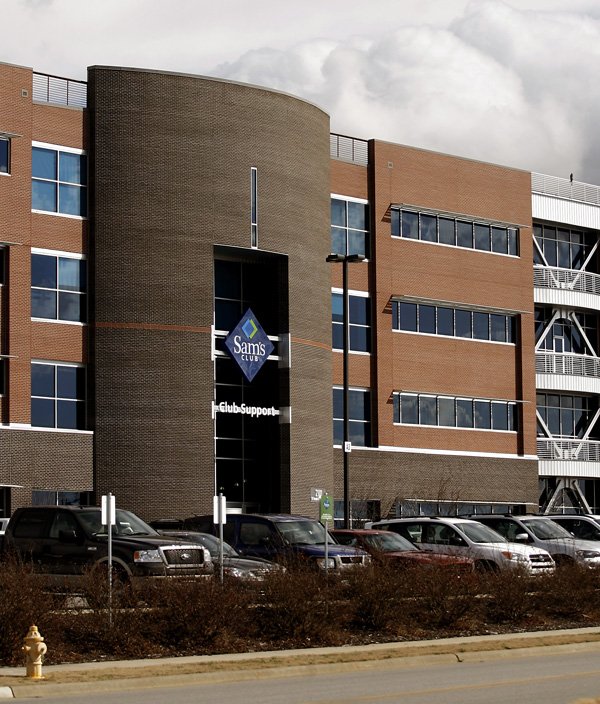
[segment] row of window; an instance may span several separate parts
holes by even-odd
[[[485,429],[503,431],[517,431],[517,419],[516,402],[424,394],[408,393],[395,393],[393,397],[394,405],[394,419],[396,423],[457,428]]]
[[[450,307],[394,301],[392,305],[393,311],[393,328],[397,330],[429,334],[508,343],[514,343],[516,339],[516,320],[515,316],[496,313],[490,313]]]
[[[536,403],[538,415],[553,436],[560,437],[582,438],[598,408],[598,399],[593,397],[551,393],[538,393]],[[543,426],[538,421],[538,436],[546,436]],[[593,429],[592,439],[597,439],[598,431]]]
[[[596,355],[590,345],[596,342],[598,334],[597,315],[580,312],[572,313],[572,318],[557,318],[550,327],[550,321],[554,318],[553,310],[549,307],[535,307],[535,340],[539,345],[538,349],[562,353],[570,353],[586,355]]]
[[[533,231],[536,244],[534,248],[534,264],[577,270],[581,269],[597,240],[597,236],[591,232],[569,228],[564,226],[558,227],[552,225],[534,224]]]
[[[391,229],[393,237],[401,237],[436,243],[509,255],[518,256],[518,229],[511,227],[490,224],[406,209],[391,209]]]

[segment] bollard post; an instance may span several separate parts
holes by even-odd
[[[42,672],[42,663],[43,657],[47,651],[47,646],[44,642],[44,638],[40,634],[36,625],[32,625],[24,639],[24,645],[22,648],[26,657],[26,676],[32,679],[44,679]]]

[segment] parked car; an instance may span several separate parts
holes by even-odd
[[[441,554],[424,551],[399,534],[387,531],[370,529],[336,529],[329,531],[340,544],[363,549],[371,555],[372,559],[378,562],[390,564],[403,568],[407,568],[423,566],[436,566],[443,567],[460,572],[473,571],[474,561],[468,557]]]
[[[483,570],[495,570],[503,568],[521,568],[531,575],[550,572],[555,569],[554,560],[546,550],[509,541],[497,532],[475,520],[451,517],[415,517],[413,518],[390,519],[365,524],[369,527],[397,532],[424,550],[437,553],[467,556],[474,560],[476,569]]]
[[[262,580],[268,572],[278,571],[285,569],[278,564],[259,557],[242,556],[229,544],[223,541],[223,574],[228,577],[245,580]],[[162,535],[193,543],[198,543],[207,549],[215,566],[215,577],[220,571],[220,539],[212,534],[191,531],[175,530],[158,530]]]
[[[574,538],[591,541],[600,541],[600,516],[591,514],[577,515],[558,515],[552,514],[547,516],[568,531]]]
[[[9,520],[2,542],[1,559],[15,557],[31,565],[34,573],[48,582],[84,584],[86,572],[93,568],[108,567],[108,539],[107,526],[102,524],[100,507],[47,506],[17,508]],[[112,556],[113,572],[117,581],[132,584],[139,579],[162,577],[180,577],[191,578],[211,575],[214,568],[209,551],[196,543],[162,536],[132,512],[116,509],[116,522],[112,527]]]
[[[498,532],[508,540],[545,549],[551,554],[557,564],[573,562],[592,567],[600,567],[600,545],[591,541],[574,538],[567,530],[548,516],[534,515],[515,516],[511,515],[478,515],[474,518]]]
[[[329,538],[328,552],[326,565],[325,549],[326,529],[319,521],[304,516],[283,514],[241,514],[227,514],[223,535],[225,540],[244,556],[260,557],[290,566],[311,566],[322,570],[327,568],[338,573],[346,569],[362,567],[370,562],[371,558],[365,551],[337,544],[334,538]],[[218,527],[213,521],[213,515],[192,516],[183,520],[184,529],[210,533],[216,536]]]

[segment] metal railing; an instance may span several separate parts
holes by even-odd
[[[368,165],[368,141],[336,134],[330,134],[330,157],[333,158],[365,166]]]
[[[537,193],[555,196],[566,199],[571,200],[595,204],[600,204],[600,187],[596,185],[575,181],[571,181],[570,178],[563,178],[536,173],[532,173],[532,192]]]
[[[600,295],[600,275],[585,271],[554,268],[555,267],[534,266],[534,287],[572,291]]]
[[[591,462],[600,462],[600,441],[586,441],[575,439],[565,439],[537,438],[537,453],[540,460],[557,460]]]
[[[87,104],[87,83],[83,81],[74,80],[46,74],[37,73],[33,73],[33,100],[58,105],[86,108]]]
[[[600,358],[583,355],[563,353],[541,352],[536,352],[535,361],[535,365],[536,373],[543,374],[560,374],[572,376],[600,378]]]

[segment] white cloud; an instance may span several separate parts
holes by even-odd
[[[219,76],[284,90],[317,103],[331,114],[333,130],[365,138],[378,138],[559,175],[574,172],[576,179],[600,183],[600,140],[595,129],[600,117],[600,91],[595,73],[600,51],[600,6],[596,0],[375,0],[366,6],[363,0],[305,0],[301,3],[283,3],[279,0],[220,0],[104,0],[95,3],[78,0],[2,0],[3,25],[12,29],[3,36],[3,61],[32,66],[39,71],[85,79],[85,67],[92,64],[125,65]]]

